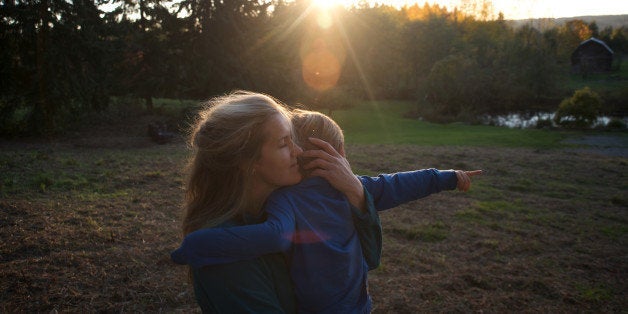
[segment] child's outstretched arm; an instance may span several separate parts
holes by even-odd
[[[481,170],[472,171],[450,170],[441,171],[434,169],[424,169],[419,170],[389,174],[382,174],[377,177],[360,176],[359,178],[366,190],[372,195],[375,205],[378,210],[384,210],[446,190],[453,190],[457,188],[462,191],[466,191],[470,188],[472,176],[481,174]]]

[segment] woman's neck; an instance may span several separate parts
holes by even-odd
[[[259,215],[263,209],[263,204],[274,189],[270,189],[269,187],[259,186],[261,185],[255,185],[252,189],[251,193],[250,202],[245,210],[247,214],[255,216]]]

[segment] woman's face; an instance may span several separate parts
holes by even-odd
[[[277,114],[267,121],[263,126],[261,131],[264,132],[265,140],[261,150],[260,158],[254,164],[255,177],[254,180],[255,188],[263,189],[269,192],[280,187],[297,184],[301,179],[301,176],[297,162],[297,157],[303,150],[292,141],[292,130],[290,121],[280,114]]]

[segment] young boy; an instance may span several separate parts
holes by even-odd
[[[299,184],[277,190],[269,197],[265,206],[268,218],[264,223],[237,227],[201,229],[187,235],[180,248],[172,253],[172,259],[178,263],[199,267],[253,258],[273,252],[284,252],[290,271],[300,313],[368,313],[371,309],[371,302],[367,289],[367,271],[377,266],[381,249],[381,226],[376,213],[372,213],[371,230],[357,230],[352,222],[351,206],[344,195],[335,189],[324,179],[310,175],[308,171],[303,170],[305,178]],[[461,189],[466,191],[470,185],[470,177],[479,172],[447,171],[428,169],[371,177],[359,176],[367,195],[371,197],[376,209],[383,210],[445,190]],[[320,138],[330,143],[344,157],[344,138],[341,130],[335,122],[326,116],[317,112],[297,110],[292,118],[298,142],[307,143],[309,137]],[[314,148],[306,143],[303,150]],[[301,165],[307,161],[302,159]]]

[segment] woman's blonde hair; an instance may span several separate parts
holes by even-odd
[[[334,120],[327,116],[319,112],[299,109],[292,110],[292,121],[296,139],[297,142],[304,151],[314,149],[321,149],[311,143],[308,139],[310,137],[318,138],[327,142],[338,152],[344,151],[344,136],[342,130]],[[298,162],[302,165],[312,160],[308,158],[300,158]]]
[[[215,98],[207,102],[204,109],[200,112],[192,129],[189,143],[194,153],[188,165],[188,177],[186,187],[184,204],[183,233],[187,234],[201,228],[215,226],[244,212],[252,206],[261,208],[262,204],[254,204],[249,193],[251,189],[251,177],[254,162],[259,159],[266,135],[262,131],[263,124],[278,113],[290,120],[290,114],[286,107],[267,95],[243,91],[238,91],[225,96]]]

